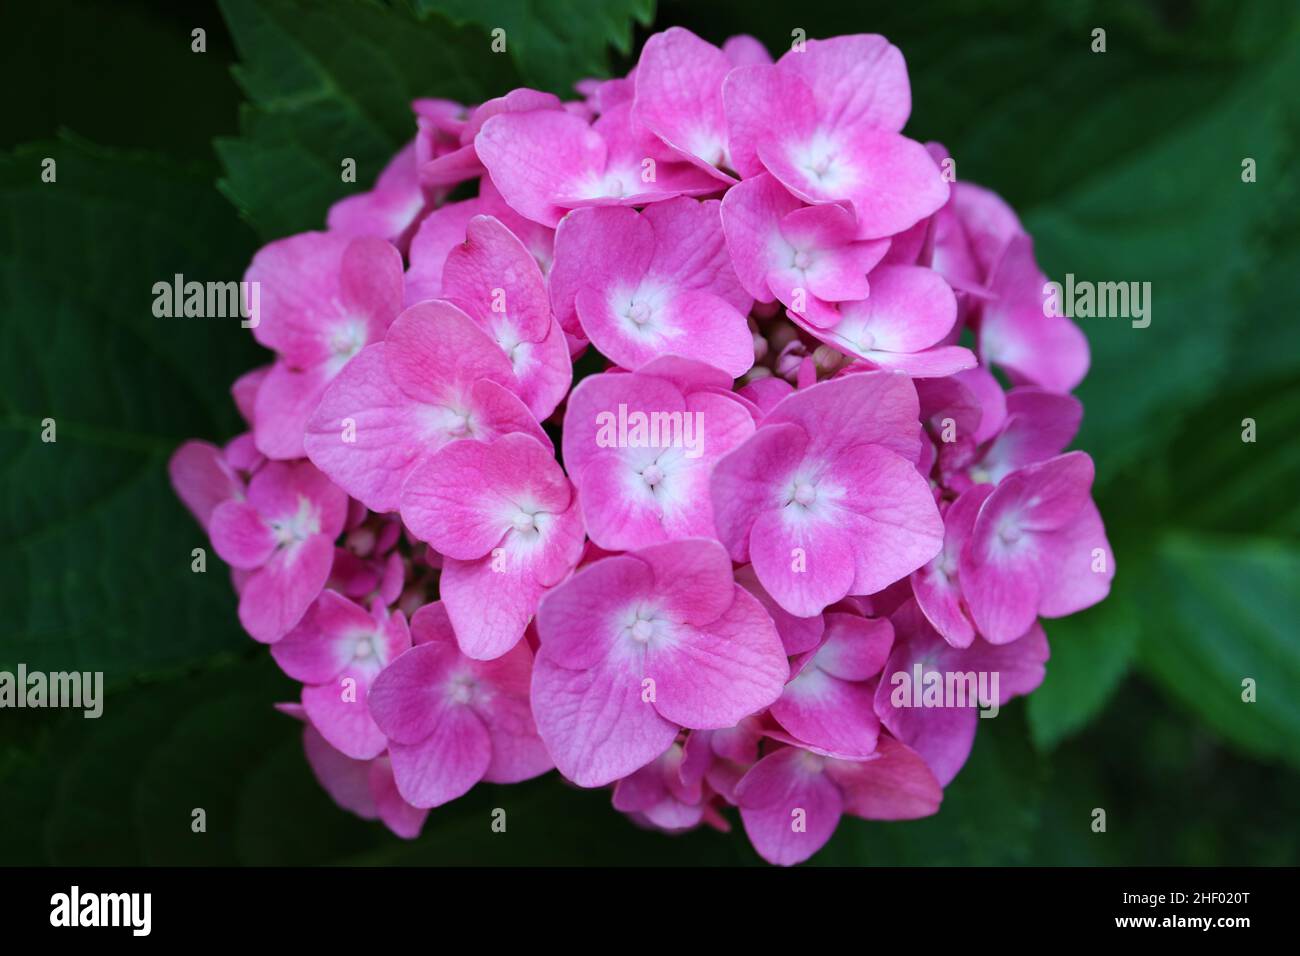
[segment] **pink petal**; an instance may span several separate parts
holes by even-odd
[[[757,144],[771,132],[774,118],[779,117],[781,129],[791,136],[811,136],[817,124],[812,92],[806,83],[791,74],[784,74],[775,67],[766,65],[750,65],[735,68],[726,77],[723,84],[723,101],[728,124],[728,138],[733,167],[745,179],[759,175],[766,171],[757,153]]]
[[[508,531],[534,533],[545,516],[562,513],[568,507],[571,497],[570,485],[549,450],[527,435],[504,435],[492,442],[454,441],[430,456],[406,481],[402,494],[402,518],[419,540],[426,541],[445,556],[467,561],[479,558],[497,546]]]
[[[873,689],[868,684],[842,680],[817,667],[807,667],[790,681],[781,698],[771,708],[771,716],[798,739],[825,751],[852,757],[865,757],[876,751],[879,720],[872,711]]]
[[[799,617],[791,614],[781,607],[762,586],[751,564],[735,571],[735,581],[759,600],[773,620],[781,637],[787,656],[794,656],[817,648],[821,641],[825,626],[825,616],[820,613],[809,617]]]
[[[1044,560],[1040,566],[1042,585],[1039,613],[1045,617],[1054,618],[1071,614],[1097,603],[1107,596],[1115,571],[1115,558],[1107,539],[1101,517],[1094,503],[1090,499],[1067,526],[1050,534],[1043,543]]]
[[[864,127],[840,128],[823,139],[799,137],[794,130],[773,133],[758,142],[758,154],[764,166],[794,194],[808,203],[850,202],[857,219],[857,239],[883,238],[905,230],[943,206],[949,195],[949,187],[923,145],[894,133]],[[813,171],[821,163],[829,164],[822,176]]]
[[[243,569],[255,569],[261,567],[271,556],[277,546],[277,542],[271,529],[256,509],[246,501],[231,499],[216,505],[212,513],[209,531],[214,549],[221,558],[233,567]]]
[[[303,706],[312,723],[329,743],[346,755],[355,759],[367,760],[379,755],[387,745],[387,740],[372,718],[367,707],[366,698],[369,682],[369,675],[352,666],[340,673],[336,679],[326,684],[304,686],[302,693]]]
[[[773,623],[757,599],[731,582],[728,566],[728,585],[734,597],[732,606],[720,618],[705,624],[677,626],[667,630],[663,644],[651,637],[645,665],[647,675],[655,680],[655,708],[667,719],[687,727],[708,729],[732,727],[740,720],[770,705],[779,698],[789,672],[782,645]]]
[[[969,647],[974,638],[974,628],[962,605],[962,595],[958,575],[962,550],[973,529],[980,508],[992,490],[989,485],[971,487],[951,504],[944,516],[945,532],[943,548],[935,558],[912,576],[911,583],[918,606],[935,629],[954,647]]]
[[[767,283],[767,275],[780,264],[780,253],[789,252],[789,244],[780,233],[780,222],[784,216],[801,208],[802,204],[771,175],[765,173],[747,179],[728,190],[722,201],[721,214],[728,249],[737,274],[746,291],[760,302],[773,302],[773,292]]]
[[[608,150],[603,137],[579,118],[562,111],[541,110],[521,113],[504,113],[490,118],[476,136],[474,144],[479,157],[500,193],[513,208],[526,217],[547,226],[556,227],[566,210],[557,200],[577,194],[594,184],[604,172]]]
[[[419,834],[428,815],[427,809],[415,808],[403,799],[397,789],[390,758],[382,756],[369,763],[369,784],[381,820],[394,834],[403,839],[415,839]]]
[[[256,446],[259,452],[271,459],[288,460],[305,457],[304,438],[309,422],[336,370],[327,365],[316,365],[300,371],[291,369],[282,361],[276,361],[258,390],[254,408],[254,431]]]
[[[751,768],[737,785],[736,792],[746,833],[761,857],[775,865],[792,865],[808,859],[828,841],[838,825],[843,808],[843,799],[839,789],[824,772],[826,759],[795,747],[787,747],[766,756]]]
[[[882,36],[871,34],[855,34],[820,40],[808,40],[803,52],[788,51],[778,62],[778,70],[799,76],[812,91],[819,120],[832,127],[860,124],[897,133],[905,125],[911,109],[910,88],[903,54]]]
[[[814,657],[815,666],[840,679],[847,681],[866,681],[880,672],[888,657],[894,638],[893,627],[887,619],[869,619],[845,612],[826,613],[826,638]]]
[[[544,646],[534,663],[532,694],[533,711],[539,732],[558,769],[567,778],[582,787],[604,786],[645,766],[671,746],[679,728],[659,715],[652,704],[642,700],[643,672],[636,657],[609,658],[598,666],[583,670],[570,670],[552,662]]]
[[[351,811],[364,819],[375,819],[378,815],[375,800],[370,787],[370,762],[350,758],[331,746],[315,728],[309,724],[303,728],[303,744],[307,760],[319,784],[341,808]]]
[[[753,524],[749,538],[749,555],[759,579],[764,587],[781,606],[791,614],[804,617],[819,613],[827,606],[843,598],[853,586],[855,574],[855,547],[852,535],[828,513],[811,515],[795,503],[783,508],[767,510],[760,514]]]
[[[915,388],[906,376],[883,372],[863,372],[825,381],[793,393],[774,408],[763,421],[763,430],[773,425],[789,422],[800,425],[811,438],[807,450],[808,455],[820,455],[829,450],[837,451],[849,445],[866,444],[880,445],[912,461],[919,457],[921,443],[916,423],[920,414]]]
[[[333,559],[333,545],[331,539],[317,534],[296,545],[283,548],[273,555],[266,565],[252,573],[241,589],[238,613],[241,623],[251,636],[264,643],[272,643],[288,633],[298,622],[325,586]]]
[[[919,755],[903,744],[890,737],[881,736],[875,759],[860,762],[830,761],[826,772],[838,785],[844,797],[844,812],[868,820],[907,820],[921,818],[938,812],[943,796],[942,788],[933,773]]]
[[[680,26],[650,36],[642,49],[636,73],[633,115],[684,158],[708,170],[727,164],[726,125],[722,101],[722,82],[732,66],[721,50]]]
[[[409,255],[410,264],[405,277],[404,303],[408,306],[427,299],[439,298],[442,294],[442,277],[445,261],[452,250],[465,240],[467,226],[470,220],[484,211],[481,198],[473,198],[465,201],[445,204],[432,212],[422,222],[411,242]]]
[[[207,529],[213,512],[220,504],[241,494],[242,485],[225,464],[221,450],[207,442],[191,440],[184,443],[173,453],[168,463],[168,473],[172,485],[183,502],[203,528]],[[258,532],[253,538],[258,539],[262,533]]]
[[[389,753],[398,790],[404,800],[414,806],[424,808],[440,806],[463,795],[482,779],[491,761],[491,744],[488,732],[480,718],[468,706],[451,706],[444,711],[432,733],[416,744],[390,743]]]
[[[927,481],[909,462],[879,445],[862,445],[849,448],[834,459],[824,476],[823,485],[852,489],[833,507],[834,519],[855,540],[852,594],[872,594],[913,572],[933,558],[942,548],[944,528]]]

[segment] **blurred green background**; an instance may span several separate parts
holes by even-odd
[[[412,132],[407,104],[416,94],[479,100],[524,83],[564,92],[577,77],[625,70],[648,31],[681,23],[714,42],[749,31],[779,54],[798,27],[811,36],[881,31],[905,52],[914,90],[912,137],[943,140],[957,159],[957,176],[994,187],[1023,214],[1049,275],[1152,282],[1152,325],[1140,330],[1119,319],[1080,319],[1093,344],[1081,446],[1098,460],[1097,494],[1120,568],[1111,599],[1076,618],[1046,623],[1053,654],[1042,690],[982,725],[973,755],[934,819],[890,826],[847,819],[815,864],[1295,864],[1300,858],[1300,321],[1300,219],[1295,215],[1300,148],[1300,6],[1292,2],[843,2],[624,0],[417,0],[407,3],[229,0],[221,3],[73,2],[4,5],[0,88],[6,89],[0,165],[0,669],[105,670],[109,691],[103,719],[46,711],[0,710],[0,864],[552,863],[675,864],[757,862],[742,835],[643,833],[608,806],[609,793],[573,790],[552,775],[514,788],[487,786],[431,814],[423,837],[407,844],[337,809],[310,778],[295,723],[270,709],[294,687],[239,629],[224,567],[191,574],[190,549],[207,543],[166,485],[165,458],[186,437],[226,440],[240,427],[226,387],[262,357],[250,338],[227,323],[153,318],[151,284],[179,272],[199,280],[237,278],[260,242],[321,225],[328,203],[353,188],[338,181],[339,158],[356,157],[361,188]],[[506,27],[510,55],[490,55],[487,30]],[[58,443],[39,442],[40,419],[58,419]],[[508,833],[490,833],[492,807],[507,808]],[[57,184],[40,183],[42,158],[57,158]],[[191,833],[191,808],[207,809],[208,833]],[[206,53],[191,53],[192,29],[206,30]],[[1257,442],[1242,443],[1242,419],[1256,420]],[[1257,681],[1257,702],[1240,700],[1245,677]],[[1256,160],[1257,182],[1242,182],[1242,159]],[[1107,810],[1107,833],[1089,828],[1097,807]],[[1106,52],[1091,52],[1093,29],[1106,30]]]

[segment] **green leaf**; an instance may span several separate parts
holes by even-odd
[[[91,0],[63,0],[59,4],[7,3],[0,7],[0,36],[13,38],[0,61],[0,88],[22,92],[7,98],[1,142],[8,145],[54,138],[65,128],[104,146],[155,150],[201,163],[215,172],[216,162],[211,150],[212,135],[235,131],[240,96],[228,70],[229,42],[214,11],[207,4],[182,6],[125,0],[111,5]],[[206,51],[193,52],[193,29],[205,29]]]
[[[217,139],[215,146],[226,171],[220,187],[265,239],[322,227],[329,205],[348,194],[368,188],[394,154],[416,134],[410,103],[418,97],[435,96],[470,103],[504,93],[520,83],[509,58],[491,53],[487,36],[475,28],[457,28],[438,16],[418,20],[402,6],[384,6],[365,0],[325,5],[288,0],[222,0],[221,7],[242,61],[233,73],[250,100],[240,112],[240,137]],[[356,160],[357,184],[342,182],[343,160]]]
[[[1070,617],[1044,622],[1051,651],[1044,682],[1028,699],[1027,711],[1029,728],[1036,746],[1049,751],[1066,737],[1082,729],[1107,702],[1128,671],[1136,649],[1138,631],[1134,608],[1121,586],[1133,578],[1133,570],[1126,567],[1124,577],[1105,601]]]
[[[1171,535],[1158,546],[1156,575],[1144,583],[1151,591],[1149,606],[1156,610],[1145,620],[1140,648],[1143,669],[1172,697],[1228,741],[1261,759],[1283,760],[1300,767],[1300,651],[1294,631],[1300,617],[1300,546],[1267,541]],[[1254,681],[1256,702],[1243,701],[1245,680]]]
[[[253,238],[216,191],[199,177],[155,159],[96,150],[76,140],[27,146],[0,158],[0,308],[5,346],[0,352],[0,564],[5,568],[0,593],[7,620],[0,632],[0,669],[24,662],[33,670],[102,670],[109,685],[154,670],[187,664],[242,646],[228,576],[210,551],[206,573],[191,572],[192,548],[209,548],[205,533],[180,506],[165,475],[166,459],[185,438],[233,435],[239,422],[227,390],[234,378],[257,363],[258,351],[237,318],[161,318],[153,316],[154,284],[179,274],[196,281],[237,281],[243,271]],[[47,156],[57,161],[55,182],[41,182],[42,162]],[[41,440],[52,418],[55,442]]]
[[[1230,362],[1235,336],[1261,287],[1259,281],[1268,250],[1263,239],[1284,211],[1278,204],[1279,192],[1290,189],[1295,172],[1288,160],[1300,147],[1300,105],[1288,92],[1300,87],[1300,44],[1292,42],[1227,89],[1195,117],[1158,140],[1146,139],[1113,168],[1088,171],[1044,206],[1031,211],[1025,217],[1044,269],[1060,282],[1070,272],[1079,280],[1149,282],[1150,327],[1136,328],[1126,318],[1079,318],[1092,346],[1092,369],[1078,392],[1087,412],[1078,444],[1095,455],[1103,482],[1122,464],[1150,454],[1176,430],[1187,408],[1209,397],[1224,380],[1250,370]],[[1256,160],[1259,182],[1242,182],[1242,160]],[[1095,118],[1106,115],[1099,110],[1089,124],[1097,137],[1108,133]],[[1164,101],[1137,93],[1154,109]],[[1187,96],[1186,90],[1169,89],[1165,95]]]
[[[422,14],[435,10],[456,22],[476,24],[489,32],[499,28],[505,31],[506,51],[514,57],[526,84],[565,96],[572,95],[574,83],[581,78],[609,76],[608,49],[611,45],[625,56],[631,51],[633,21],[648,27],[654,16],[655,0],[498,0],[486,3],[482,0],[416,0],[416,7]]]

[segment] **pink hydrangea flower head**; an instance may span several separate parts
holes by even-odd
[[[408,803],[421,808],[436,807],[464,794],[478,782],[514,783],[539,775],[553,766],[533,724],[528,698],[533,656],[526,643],[520,643],[493,661],[479,661],[461,653],[446,607],[439,601],[419,609],[410,622],[414,646],[391,662],[375,680],[368,701],[375,722],[388,739],[388,750],[398,792]]]
[[[726,728],[772,704],[780,695],[789,670],[775,626],[756,598],[734,583],[727,553],[712,539],[698,538],[676,541],[595,561],[544,597],[538,613],[539,651],[534,670],[532,690],[534,715],[543,740],[562,774],[582,786],[600,786],[632,773],[665,752],[681,728]]]
[[[874,34],[798,42],[776,62],[752,36],[713,43],[678,26],[650,37],[627,75],[577,83],[577,100],[521,87],[475,105],[416,99],[411,137],[368,190],[333,205],[326,230],[275,240],[257,253],[247,273],[255,339],[274,353],[230,388],[247,430],[222,445],[187,441],[167,463],[173,487],[230,567],[242,624],[302,686],[300,702],[280,708],[305,722],[304,751],[319,782],[340,806],[412,839],[430,812],[482,783],[516,783],[554,769],[571,785],[604,788],[633,825],[668,832],[742,825],[762,858],[786,866],[816,854],[845,814],[894,821],[932,814],[969,754],[982,716],[1041,684],[1049,654],[1040,620],[1073,613],[1107,596],[1115,561],[1091,493],[1093,461],[1071,446],[1084,411],[1071,393],[1090,363],[1081,329],[1044,306],[1048,289],[1023,223],[1000,196],[970,183],[949,183],[948,149],[904,137],[911,91],[901,51]]]

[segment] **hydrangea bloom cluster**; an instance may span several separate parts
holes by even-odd
[[[970,752],[979,715],[1040,684],[1049,650],[1039,620],[1072,614],[1107,595],[1115,564],[1091,493],[1092,459],[1069,446],[1083,413],[1072,392],[1089,366],[1087,343],[1070,319],[1046,314],[1031,242],[1013,211],[991,191],[955,180],[944,148],[904,137],[911,96],[902,53],[878,35],[812,40],[774,61],[752,37],[733,37],[720,48],[676,27],[651,37],[628,77],[580,83],[575,101],[524,88],[473,107],[431,99],[414,103],[415,134],[370,190],[333,206],[325,229],[274,241],[257,253],[245,277],[262,288],[256,338],[274,357],[232,387],[250,430],[223,447],[189,441],[170,462],[174,486],[232,570],[242,625],[302,687],[300,701],[281,707],[304,722],[305,754],[322,785],[341,806],[411,838],[429,813],[482,782],[518,782],[554,770],[577,787],[612,788],[612,804],[640,825],[670,831],[741,824],[760,856],[779,865],[806,860],[828,840],[843,815],[892,821],[932,815]],[[990,686],[955,700],[953,675]]]

